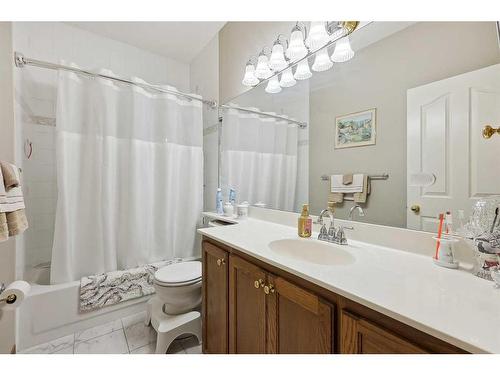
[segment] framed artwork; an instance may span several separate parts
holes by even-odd
[[[335,122],[335,137],[334,148],[337,149],[373,145],[376,143],[376,109],[375,108],[363,111],[336,117]]]

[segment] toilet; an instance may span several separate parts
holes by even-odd
[[[164,354],[173,340],[179,337],[189,334],[195,335],[201,343],[201,315],[199,311],[195,311],[201,304],[202,295],[201,291],[202,283],[202,263],[198,261],[187,261],[171,264],[161,268],[155,272],[154,279],[155,296],[148,301],[147,310],[146,325],[151,324],[158,334],[157,336],[156,353]]]
[[[163,312],[170,315],[178,315],[193,310],[201,304],[201,282],[202,265],[200,261],[188,261],[184,262],[174,263],[157,270],[154,276],[154,285],[156,296],[163,304]]]

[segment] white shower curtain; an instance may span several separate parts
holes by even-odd
[[[222,170],[221,177],[223,189],[227,192],[230,187],[236,188],[238,201],[247,201],[251,204],[264,203],[267,208],[271,208],[290,211],[294,209],[297,175],[298,126],[288,121],[241,111],[234,109],[226,109],[223,115],[222,136]],[[254,110],[258,108],[248,108]]]
[[[171,94],[153,93],[136,86],[117,84],[110,80],[87,77],[68,72],[60,71],[59,76],[57,110],[57,139],[56,143],[58,196],[51,271],[51,284],[76,280],[84,276],[120,269],[127,269],[139,265],[177,257],[188,258],[199,254],[195,245],[196,229],[202,208],[203,184],[202,123],[202,103],[198,101],[187,101]],[[103,71],[109,75],[113,72]]]

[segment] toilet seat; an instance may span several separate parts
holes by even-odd
[[[185,262],[174,263],[161,268],[154,273],[154,281],[158,286],[173,287],[179,287],[192,285],[201,282],[202,265],[200,261],[189,261]]]

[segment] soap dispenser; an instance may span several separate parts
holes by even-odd
[[[298,235],[305,238],[310,237],[312,234],[312,219],[309,215],[309,211],[308,204],[304,204],[303,206],[301,215],[298,220]]]

